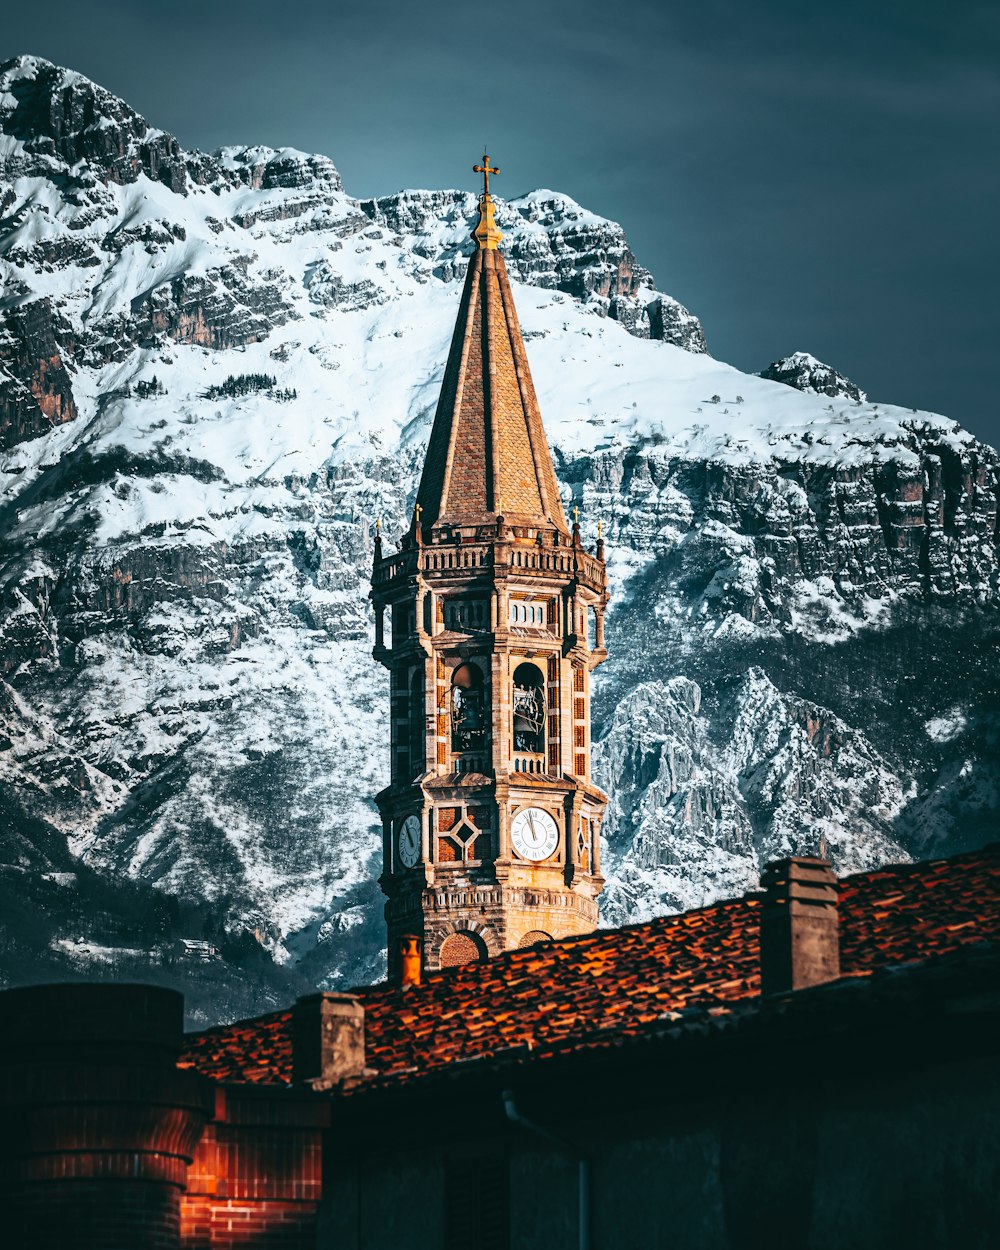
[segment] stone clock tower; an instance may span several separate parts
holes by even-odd
[[[485,958],[501,951],[594,929],[600,889],[599,832],[606,796],[590,782],[590,673],[605,658],[603,618],[608,598],[601,540],[594,555],[582,548],[579,524],[567,525],[526,357],[489,192],[490,158],[483,157],[484,188],[469,266],[412,522],[396,553],[384,554],[377,538],[372,582],[376,619],[375,658],[389,669],[391,686],[391,784],[377,796],[384,827],[384,873],[391,976],[398,971],[400,938],[420,935],[428,969]]]

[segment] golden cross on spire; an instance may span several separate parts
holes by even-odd
[[[484,194],[489,197],[489,178],[491,174],[498,175],[501,173],[499,167],[491,167],[489,155],[484,152],[483,159],[483,164],[474,166],[472,171],[484,174]]]
[[[489,190],[489,179],[491,174],[496,175],[500,173],[499,167],[491,166],[488,154],[484,153],[483,164],[473,166],[474,172],[484,174],[484,189],[479,198],[479,220],[472,233],[472,237],[480,250],[489,250],[496,249],[503,237],[502,233],[496,225],[494,214],[495,208]]]
[[[579,522],[580,510],[579,506],[574,506],[573,510],[574,522],[577,523]]]

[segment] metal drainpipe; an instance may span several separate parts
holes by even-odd
[[[513,1091],[505,1090],[502,1095],[506,1115],[508,1120],[554,1145],[577,1160],[578,1168],[578,1250],[590,1250],[589,1173],[589,1161],[579,1148],[531,1120],[521,1115],[517,1108]]]

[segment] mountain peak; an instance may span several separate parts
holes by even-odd
[[[45,58],[29,54],[21,54],[0,64],[0,86],[5,88],[11,83],[25,79],[34,80],[41,74],[53,71],[62,74],[82,77],[73,71],[65,70]]]
[[[6,179],[28,176],[45,176],[62,166],[89,174],[100,182],[133,183],[143,173],[183,194],[188,178],[184,155],[173,135],[151,129],[145,119],[121,99],[79,73],[34,56],[24,54],[0,65],[0,132],[15,141],[0,149],[0,171]]]
[[[797,351],[788,356],[773,362],[758,374],[761,378],[782,383],[801,391],[827,395],[832,398],[843,397],[852,399],[859,403],[867,402],[867,394],[847,377],[807,352]]]

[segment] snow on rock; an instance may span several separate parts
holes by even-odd
[[[779,691],[760,669],[752,670],[716,693],[715,715],[706,715],[699,685],[684,677],[642,683],[621,700],[595,749],[594,775],[610,794],[603,867],[608,877],[604,907],[609,920],[620,922],[698,906],[733,891],[754,889],[766,861],[796,853],[817,853],[825,846],[843,871],[858,871],[909,858],[891,831],[910,794],[872,745],[828,710]]]
[[[860,404],[867,402],[867,395],[849,379],[831,367],[818,360],[809,353],[796,352],[789,356],[774,362],[760,372],[759,376],[806,391],[835,398],[848,398]]]
[[[497,223],[505,233],[504,254],[511,276],[536,286],[568,293],[597,314],[610,316],[636,337],[657,339],[696,353],[707,351],[703,329],[696,317],[674,299],[654,289],[652,276],[636,262],[621,226],[585,210],[568,196],[543,189],[508,200],[494,195]],[[436,191],[404,191],[391,196],[361,202],[361,208],[374,222],[386,226],[400,243],[433,264],[435,276],[448,280],[464,277],[468,251],[469,222],[476,219],[476,196],[470,192]]]

